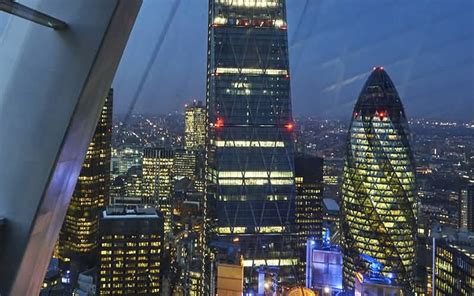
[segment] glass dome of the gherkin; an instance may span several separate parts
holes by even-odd
[[[391,79],[383,67],[375,67],[362,89],[354,109],[355,115],[373,115],[381,113],[389,116],[397,114],[403,113],[403,106],[397,91]]]

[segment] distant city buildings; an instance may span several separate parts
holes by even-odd
[[[116,197],[129,197],[143,200],[144,192],[145,192],[144,185],[143,171],[143,167],[141,166],[133,166],[129,168],[125,176],[121,176],[117,177],[115,181],[119,182],[123,182],[124,189],[125,195],[119,195]],[[120,192],[124,190],[118,190]]]
[[[191,180],[197,179],[197,164],[198,160],[199,152],[194,150],[179,149],[175,149],[174,154],[175,154],[173,168],[173,178],[176,179],[187,178]]]
[[[347,289],[353,288],[355,276],[359,268],[360,255],[366,255],[376,259],[384,266],[383,276],[393,275],[397,284],[402,286],[406,293],[412,293],[414,289],[414,279],[417,207],[415,199],[415,169],[409,142],[408,124],[402,104],[394,85],[383,68],[377,66],[371,74],[363,88],[353,112],[347,145],[347,154],[344,166],[342,193],[342,219],[344,266],[344,284]]]
[[[86,155],[63,225],[60,232],[58,245],[59,253],[59,258],[64,262],[71,262],[74,273],[80,272],[95,264],[96,255],[99,215],[99,211],[108,203],[110,183],[111,132],[112,120],[112,113],[113,91],[111,88],[106,98],[96,129]]]
[[[474,233],[474,184],[472,184],[461,190],[459,198],[459,228],[467,230]]]
[[[112,177],[115,178],[121,175],[125,175],[130,168],[134,166],[141,166],[142,162],[143,153],[141,148],[133,147],[136,145],[124,145],[124,146],[112,149],[112,159],[111,163],[112,167]]]
[[[163,237],[160,288],[163,292],[205,295],[212,289],[222,289],[228,286],[228,279],[237,284],[228,290],[258,292],[258,285],[251,287],[240,275],[233,279],[223,276],[229,271],[222,267],[219,275],[217,266],[224,267],[227,263],[237,274],[245,268],[250,269],[248,258],[237,256],[227,258],[229,243],[237,254],[242,243],[239,234],[229,235],[230,242],[219,250],[211,246],[212,254],[206,253],[206,247],[215,242],[205,238],[204,187],[205,157],[201,149],[195,150],[182,149],[183,142],[175,141],[184,137],[184,117],[181,121],[169,116],[140,116],[136,115],[133,127],[127,127],[119,132],[124,135],[137,135],[140,139],[134,136],[114,148],[115,159],[112,168],[116,168],[110,194],[110,204],[133,207],[142,205],[159,206],[154,195],[146,198],[145,184],[151,184],[154,192],[158,191],[158,159],[144,159],[144,149],[160,150],[161,143],[177,142],[165,149],[174,155],[170,173],[166,174],[170,191],[170,231]],[[307,253],[296,247],[294,253],[299,263],[310,262],[312,281],[311,289],[325,295],[339,291],[342,274],[338,268],[342,268],[342,263],[334,258],[341,258],[342,254],[338,246],[344,233],[340,227],[341,221],[340,196],[344,158],[343,139],[347,133],[347,127],[339,121],[303,118],[298,120],[298,125],[306,126],[300,136],[305,138],[306,151],[310,152],[298,166],[299,155],[295,156],[295,202],[294,206],[295,224],[294,232],[299,235],[299,247],[307,245],[300,241],[309,233],[317,237],[322,237],[322,246],[319,241],[313,252]],[[440,126],[431,121],[424,122],[410,121],[415,134],[414,139],[417,144],[413,146],[417,163],[419,209],[417,266],[414,278],[414,289],[417,295],[431,294],[433,277],[431,240],[433,234],[432,227],[461,227],[461,221],[467,221],[467,198],[468,180],[464,177],[470,174],[470,138],[469,129],[462,126]],[[98,270],[97,264],[95,270],[90,269],[79,274],[77,280],[62,271],[48,274],[44,291],[45,295],[59,295],[72,292],[79,296],[90,294],[97,290]],[[262,276],[269,289],[283,288],[276,261],[268,261],[276,267],[254,268],[256,278]],[[322,172],[321,192],[305,176],[310,176],[321,169],[319,163],[313,163],[310,159],[320,159],[314,155],[325,156]],[[443,268],[439,267],[439,284],[447,287],[453,283],[444,284],[452,275],[442,273]],[[158,130],[168,134],[148,143],[150,137]],[[395,278],[392,285],[386,286],[386,279],[382,284],[387,292],[398,287]],[[317,211],[316,197],[322,193],[325,198],[321,200],[321,209]],[[380,283],[367,281],[362,286],[380,288]],[[321,213],[322,236],[313,234],[319,231],[317,219]],[[301,284],[310,273],[300,272],[298,276]],[[450,295],[440,288],[437,295]],[[354,285],[362,284],[354,274]],[[308,169],[307,173],[301,173],[300,167]],[[178,126],[182,131],[170,133]],[[144,170],[150,169],[147,174],[148,180],[144,176]],[[429,146],[437,146],[436,151]],[[263,261],[254,261],[259,265]]]
[[[204,222],[205,224],[204,209],[204,193],[196,191],[191,180],[184,178],[175,182],[175,187],[172,200],[173,226],[173,242],[171,248],[171,253],[172,257],[171,261],[174,272],[170,273],[170,280],[173,293],[177,294],[192,295],[206,295],[206,288],[205,278],[209,279],[209,275],[205,275],[205,268],[204,264],[206,247],[205,243]]]
[[[108,208],[102,212],[100,224],[98,270],[97,295],[160,295],[162,268],[163,240],[163,217],[152,208],[114,206]]]
[[[200,101],[193,100],[192,104],[186,105],[185,114],[185,130],[184,134],[185,138],[185,150],[193,150],[204,149],[206,144],[206,110]]]

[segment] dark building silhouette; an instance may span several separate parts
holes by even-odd
[[[346,157],[343,174],[342,196],[342,223],[344,262],[344,283],[346,288],[353,288],[355,274],[358,270],[360,256],[364,254],[373,258],[384,266],[383,275],[394,278],[396,283],[402,285],[406,292],[413,291],[413,273],[415,261],[416,218],[415,181],[413,158],[410,150],[408,124],[402,103],[393,83],[382,67],[377,67],[371,74],[364,86],[355,106],[349,131]]]
[[[296,196],[296,205],[295,207],[296,223],[298,231],[298,247],[300,251],[300,259],[303,264],[306,260],[306,242],[309,237],[321,244],[322,238],[322,233],[323,211],[322,207],[323,191],[323,160],[322,158],[305,155],[298,155],[295,159],[295,174]]]

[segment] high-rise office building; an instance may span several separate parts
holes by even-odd
[[[467,230],[474,233],[474,185],[468,185],[467,188],[461,190],[460,194],[459,203],[459,227],[463,229]]]
[[[114,178],[121,175],[125,175],[129,169],[133,166],[140,166],[142,163],[143,152],[141,148],[137,148],[136,145],[124,144],[117,148],[112,148],[112,156],[111,161],[112,177]]]
[[[474,244],[471,239],[470,244],[453,241],[451,242],[440,239],[435,241],[435,279],[434,283],[435,291],[434,295],[438,296],[457,295],[474,295]]]
[[[196,172],[197,156],[197,152],[192,150],[180,149],[176,149],[174,152],[173,173],[173,177],[179,179],[183,178],[187,178],[191,180],[195,180],[197,176]]]
[[[172,207],[173,209],[173,233],[175,238],[171,251],[173,258],[171,262],[176,271],[173,274],[172,286],[174,291],[178,294],[183,293],[186,295],[205,295],[205,285],[203,282],[203,263],[205,247],[204,242],[204,213],[203,208],[204,194],[196,191],[191,187],[182,187],[184,179],[179,181],[174,190]]]
[[[142,166],[131,166],[128,170],[124,180],[124,184],[123,184],[126,197],[130,197],[143,200],[144,198],[145,191],[144,187],[143,170]],[[117,196],[120,197],[122,196]]]
[[[143,165],[143,194],[145,198],[145,203],[158,205],[158,206],[164,217],[165,231],[168,232],[171,228],[171,205],[170,201],[173,187],[174,151],[166,148],[144,148]]]
[[[186,105],[185,116],[185,146],[186,150],[192,150],[203,149],[205,148],[206,132],[206,110],[200,101],[194,100],[192,104]]]
[[[161,270],[163,247],[163,218],[154,208],[126,207],[115,206],[103,210],[100,221],[98,274],[97,295],[160,295],[161,281]]]
[[[249,1],[209,0],[209,23],[207,93],[206,101],[209,139],[208,154],[208,178],[213,196],[215,210],[209,209],[216,220],[214,230],[221,240],[228,240],[239,236],[246,277],[252,283],[256,282],[257,268],[261,266],[278,266],[282,280],[297,263],[297,255],[292,244],[296,238],[294,211],[295,188],[294,183],[294,126],[291,109],[286,12],[285,0]]]
[[[322,242],[322,225],[323,213],[322,209],[323,189],[323,159],[318,157],[302,155],[295,157],[295,174],[296,200],[295,213],[299,239],[298,240],[298,247],[301,251],[300,257],[304,263],[306,256],[306,243],[309,238],[313,238],[317,242]]]
[[[368,255],[384,265],[383,275],[395,277],[397,282],[408,292],[413,290],[416,241],[416,211],[414,170],[413,157],[410,149],[408,124],[402,103],[393,83],[382,67],[376,67],[365,84],[355,106],[349,131],[343,175],[342,196],[342,222],[344,261],[344,283],[346,288],[353,288],[355,274],[358,269],[360,255]]]
[[[97,244],[97,238],[99,214],[99,210],[105,206],[108,202],[110,178],[111,137],[112,115],[113,89],[110,89],[103,108],[94,134],[86,155],[63,225],[60,233],[58,246],[59,250],[59,256],[62,261],[66,261],[74,260],[79,269],[87,267],[93,261]]]

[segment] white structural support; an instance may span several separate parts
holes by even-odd
[[[77,0],[64,2],[64,0],[31,0],[25,2],[29,8],[56,17],[68,25],[62,30],[54,30],[15,16],[1,15],[8,18],[5,28],[0,28],[0,215],[5,218],[0,246],[0,295],[38,295],[56,241],[90,141],[106,96],[140,7],[142,0]]]

